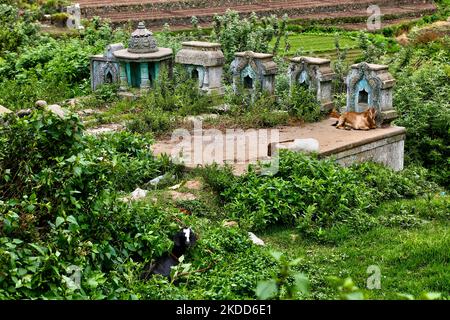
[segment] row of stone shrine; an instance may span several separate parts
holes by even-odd
[[[91,81],[92,89],[96,90],[99,85],[106,83],[120,83],[120,89],[126,91],[131,88],[149,89],[158,78],[161,69],[165,66],[172,74],[173,64],[173,51],[168,48],[158,48],[151,32],[145,28],[144,23],[139,23],[138,27],[131,35],[127,49],[121,44],[108,45],[104,54],[91,57]],[[362,63],[353,65],[346,79],[347,89],[347,111],[354,111],[361,112],[370,107],[375,107],[379,112],[380,120],[387,122],[393,119],[396,115],[392,105],[392,93],[395,82],[386,65],[378,65]],[[206,92],[214,92],[223,93],[222,75],[225,59],[219,44],[213,43],[192,41],[183,43],[182,48],[175,57],[175,62],[184,65],[192,78],[198,79],[199,88]],[[324,110],[332,108],[332,83],[336,76],[331,67],[330,60],[310,57],[296,57],[290,59],[289,74],[290,85],[299,84],[304,86],[315,93]],[[252,90],[259,86],[270,93],[274,93],[275,83],[275,77],[278,72],[278,68],[271,54],[249,52],[237,52],[231,66],[231,70],[233,77],[233,86],[236,91],[238,86]]]

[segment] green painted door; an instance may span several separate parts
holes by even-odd
[[[135,62],[131,62],[131,86],[137,88],[139,88],[141,83],[141,77],[140,68],[140,64]]]

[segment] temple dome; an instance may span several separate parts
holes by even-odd
[[[152,53],[158,51],[157,43],[153,36],[152,32],[149,31],[145,26],[143,22],[139,22],[138,27],[131,35],[129,42],[128,52],[133,53]]]

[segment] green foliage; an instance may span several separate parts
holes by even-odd
[[[283,109],[288,111],[291,116],[302,120],[306,122],[314,122],[319,120],[321,113],[321,105],[316,96],[313,92],[299,84],[295,84],[291,89],[290,92],[285,93],[284,97],[280,98],[280,103]]]
[[[278,50],[277,43],[279,44],[280,38],[284,36],[286,27],[287,15],[280,21],[274,16],[260,18],[253,12],[249,18],[240,18],[239,13],[228,9],[224,16],[215,15],[213,21],[213,31],[211,36],[212,40],[219,42],[224,53],[227,66],[234,58],[234,53],[243,51],[268,52],[270,42],[275,38],[277,39],[273,51],[276,54]]]
[[[214,96],[204,94],[199,89],[196,81],[188,78],[187,72],[183,70],[177,70],[175,77],[169,78],[167,71],[162,71],[153,88],[133,104],[145,107],[140,115],[127,124],[129,130],[133,132],[153,132],[157,134],[165,133],[174,128],[180,118],[189,115],[196,115],[208,112],[213,104]]]
[[[341,167],[331,160],[319,160],[297,153],[282,151],[278,171],[274,176],[263,176],[252,170],[242,176],[230,179],[226,178],[229,173],[214,173],[211,167],[206,178],[220,193],[225,203],[225,209],[230,219],[239,220],[241,225],[258,230],[274,224],[296,225],[303,234],[329,241],[337,236],[344,238],[351,233],[357,233],[372,227],[376,224],[373,214],[379,202],[385,200],[414,197],[424,193],[436,191],[436,185],[429,183],[424,172],[411,169],[397,174],[382,166],[368,163],[345,168]]]
[[[125,288],[130,287],[141,267],[139,262],[148,261],[153,257],[160,255],[170,247],[170,236],[179,228],[175,222],[181,219],[179,211],[168,208],[162,209],[143,203],[129,204],[118,199],[118,190],[127,192],[160,174],[173,169],[169,161],[155,159],[149,150],[152,139],[124,132],[97,136],[85,136],[77,116],[69,115],[62,119],[50,112],[34,110],[30,116],[19,118],[12,114],[6,117],[7,125],[1,127],[0,164],[0,195],[3,200],[0,204],[0,297],[5,298],[133,298],[133,294]],[[78,286],[74,286],[73,267],[81,273],[81,281]]]
[[[124,132],[110,135],[92,136],[83,136],[82,127],[76,115],[71,115],[63,119],[44,111],[34,111],[30,117],[18,118],[12,115],[7,118],[9,125],[1,128],[2,143],[0,149],[0,193],[2,198],[14,200],[21,209],[20,200],[32,204],[37,226],[45,224],[45,220],[57,213],[74,213],[84,207],[89,207],[93,200],[93,195],[102,190],[121,190],[128,191],[169,169],[166,162],[155,159],[149,150],[152,141],[149,137],[139,136]]]
[[[70,16],[66,13],[62,12],[58,12],[51,15],[51,23],[61,27],[64,27],[69,17]]]
[[[27,43],[33,43],[36,37],[37,31],[37,27],[34,23],[32,15],[29,11],[24,11],[22,15],[19,13],[19,9],[15,6],[1,3],[0,6],[0,62],[5,53],[9,51],[13,52],[17,51],[18,48]]]
[[[70,2],[66,0],[44,0],[40,7],[40,11],[44,14],[54,14],[60,12],[61,9],[66,6],[70,5]]]
[[[345,78],[347,75],[349,67],[346,61],[348,53],[348,48],[341,49],[340,39],[337,33],[335,36],[335,40],[336,60],[333,65],[333,69],[336,74],[336,76],[333,81],[334,95],[346,94],[346,89]],[[340,105],[337,105],[339,110]]]
[[[379,214],[386,217],[379,217],[384,220],[387,224],[394,225],[399,225],[402,227],[409,227],[409,223],[408,220],[415,224],[420,224],[425,220],[420,220],[418,219],[435,220],[448,220],[450,217],[450,200],[443,191],[443,194],[432,197],[421,198],[408,200],[399,200],[383,203],[378,210]],[[419,221],[413,221],[415,217]]]
[[[364,292],[357,287],[354,282],[351,278],[341,279],[340,279],[336,277],[330,277],[329,280],[336,288],[338,290],[340,299],[343,300],[365,300],[366,298]]]
[[[9,27],[0,28],[4,33],[14,41],[11,48],[5,48],[5,53],[0,47],[0,78],[0,104],[4,105],[13,110],[33,105],[36,100],[43,99],[51,103],[55,103],[90,92],[90,85],[89,56],[103,51],[106,44],[124,40],[124,35],[121,29],[113,31],[108,24],[95,19],[91,21],[77,37],[71,38],[65,38],[57,40],[41,34],[32,36],[32,32],[28,29],[34,28],[32,22],[26,23],[12,17],[8,23],[13,24]],[[22,42],[22,34],[27,35],[27,39]],[[6,38],[2,43],[7,44]]]
[[[377,63],[382,55],[386,53],[385,43],[378,43],[370,39],[366,33],[361,32],[358,37],[359,48],[363,51],[363,55],[360,60],[369,63]]]
[[[300,261],[300,259],[289,261],[284,253],[273,251],[275,252],[271,252],[272,257],[274,258],[278,265],[278,269],[271,279],[264,281],[260,281],[256,289],[256,294],[258,298],[263,300],[270,299],[288,299],[288,300],[301,298],[307,296],[309,293],[309,281],[305,274],[292,270],[293,267],[297,266]]]
[[[230,300],[239,299],[255,299],[255,293],[254,289],[261,278],[268,277],[275,267],[274,261],[259,247],[252,245],[248,237],[247,233],[237,228],[211,228],[203,226],[203,230],[195,248],[186,255],[183,264],[191,264],[187,272],[178,269],[177,286],[173,286],[166,280],[159,277],[153,277],[144,284],[138,284],[137,289],[143,299],[226,299]]]
[[[116,101],[118,98],[118,92],[119,86],[116,84],[104,84],[100,86],[94,92],[94,96],[97,101],[100,102],[107,103]]]
[[[449,143],[450,105],[448,97],[450,96],[450,74],[446,66],[450,61],[450,56],[448,52],[448,40],[444,40],[417,47],[413,49],[409,48],[403,49],[398,55],[397,62],[395,66],[396,72],[397,85],[394,96],[394,105],[399,114],[399,119],[394,123],[407,128],[406,149],[406,163],[416,163],[430,169],[433,175],[434,180],[448,188],[450,179],[449,161],[450,151]]]

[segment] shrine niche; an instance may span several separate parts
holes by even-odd
[[[349,74],[346,79],[347,87],[347,111],[363,112],[369,108],[376,108],[378,112],[377,121],[378,124],[390,122],[396,118],[397,114],[393,107],[393,89],[396,81],[388,71],[388,66],[384,65],[370,64],[364,62],[362,63],[353,65]]]
[[[333,107],[332,82],[335,78],[335,74],[331,67],[331,61],[327,59],[316,58],[312,57],[297,57],[290,59],[290,64],[288,70],[288,75],[291,88],[295,85],[301,85],[306,89],[311,91],[316,95],[317,99],[321,104],[323,110],[329,110]]]
[[[125,47],[120,42],[115,44],[111,44],[106,47],[104,54],[96,55],[90,57],[91,86],[91,88],[94,92],[100,85],[107,84],[118,83],[120,80],[120,75],[119,64],[113,54],[116,51],[121,50]]]
[[[250,90],[261,89],[270,93],[273,94],[275,90],[275,77],[278,71],[278,68],[276,64],[273,60],[273,54],[255,53],[251,51],[246,52],[239,52],[235,54],[235,59],[231,65],[231,70],[233,77],[233,86],[235,93],[240,85],[245,89]]]

